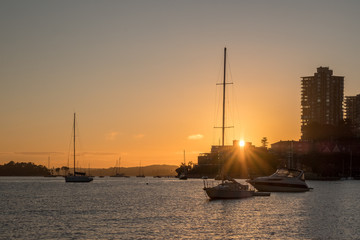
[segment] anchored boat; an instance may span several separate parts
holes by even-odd
[[[86,174],[82,172],[78,172],[76,171],[75,150],[75,125],[76,115],[74,112],[74,118],[73,129],[74,133],[73,138],[74,144],[73,148],[74,147],[73,151],[74,153],[73,157],[74,161],[74,168],[73,175],[71,175],[65,176],[65,181],[68,182],[88,182],[93,181],[93,178],[88,176],[86,176]]]
[[[308,186],[305,181],[304,172],[301,170],[286,168],[280,168],[273,174],[269,176],[264,177],[260,177],[252,179],[246,181],[255,187],[258,191],[263,192],[263,191],[270,192],[304,192],[313,189]]]
[[[221,183],[216,186],[210,186],[208,182],[204,179],[204,187],[203,189],[206,193],[210,199],[235,199],[246,198],[254,196],[254,190],[250,190],[248,185],[242,184],[238,182],[234,179],[225,175],[223,167],[223,160],[222,163]],[[222,147],[224,147],[225,131],[226,126],[225,123],[225,96],[226,84],[230,84],[226,82],[226,48],[224,48],[224,71],[223,84],[222,82],[223,88],[223,107],[222,116],[223,114],[222,121]]]

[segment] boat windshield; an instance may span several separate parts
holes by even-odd
[[[301,172],[302,171],[297,170],[283,169],[279,169],[275,172],[274,176],[281,177],[287,177],[291,178],[298,177]]]

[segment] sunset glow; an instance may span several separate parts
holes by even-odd
[[[245,145],[245,141],[244,140],[240,140],[239,142],[239,146],[242,147],[246,146]]]
[[[183,161],[182,150],[186,149],[186,161],[196,162],[200,153],[209,152],[212,145],[218,145],[221,140],[221,130],[213,128],[221,126],[221,103],[221,89],[217,84],[222,81],[223,48],[227,46],[228,82],[226,88],[230,103],[226,110],[232,120],[226,123],[234,129],[226,128],[225,145],[232,145],[232,141],[246,136],[246,141],[260,147],[262,137],[267,137],[269,144],[282,140],[300,139],[301,116],[300,81],[302,76],[313,73],[320,64],[329,66],[340,76],[346,76],[346,95],[357,95],[360,89],[360,69],[357,64],[360,16],[357,11],[360,3],[355,1],[344,4],[335,1],[329,4],[325,1],[314,2],[292,1],[231,1],[223,3],[201,0],[197,1],[135,1],[44,1],[40,3],[28,1],[2,1],[0,10],[2,35],[0,73],[1,85],[0,92],[2,116],[0,120],[0,164],[12,161],[33,162],[47,166],[49,155],[51,159],[51,166],[59,167],[67,165],[73,113],[77,112],[79,131],[78,143],[79,163],[82,167],[113,167],[118,157],[122,156],[122,167],[156,164],[178,165]],[[336,15],[326,13],[327,9],[332,12],[336,9]]]

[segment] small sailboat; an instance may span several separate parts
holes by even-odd
[[[74,118],[73,131],[74,133],[73,138],[74,144],[73,148],[73,152],[74,166],[73,175],[71,175],[65,176],[65,181],[68,182],[88,182],[93,181],[93,178],[88,176],[83,172],[77,172],[76,169],[76,162],[75,145],[75,127],[76,115],[74,112]]]
[[[246,198],[250,197],[255,196],[255,191],[249,189],[249,185],[242,184],[238,182],[234,179],[228,176],[224,173],[223,164],[223,160],[222,160],[221,172],[220,177],[221,175],[221,182],[219,185],[215,186],[210,185],[205,179],[204,182],[204,187],[203,189],[206,193],[210,199],[235,199]],[[223,85],[223,96],[222,127],[222,148],[224,148],[225,130],[226,127],[225,122],[225,96],[226,84],[230,84],[226,82],[226,48],[224,48],[224,68],[223,83],[220,85]]]
[[[50,169],[50,155],[48,158],[48,169],[50,170],[49,174],[44,176],[45,177],[55,177],[57,176],[53,174],[53,169]]]
[[[182,180],[187,180],[188,176],[187,175],[187,169],[185,157],[185,149],[184,152],[184,171],[179,175],[179,179]]]
[[[141,165],[141,161],[140,160],[139,170],[139,174],[135,177],[139,177],[144,178],[145,176],[143,173]]]
[[[124,173],[120,173],[120,168],[121,158],[120,156],[116,163],[115,170],[115,175],[109,176],[112,177],[126,177]]]

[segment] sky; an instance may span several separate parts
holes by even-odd
[[[141,0],[118,1],[72,0],[53,1],[43,0],[0,0],[0,112],[0,164],[12,161],[29,161],[47,166],[50,157],[50,167],[66,166],[71,155],[70,149],[74,111],[77,116],[77,164],[82,167],[106,168],[115,166],[117,158],[121,157],[121,167],[143,166],[157,164],[179,165],[184,159],[196,163],[199,153],[209,152],[212,145],[220,144],[221,130],[215,127],[221,126],[221,86],[215,84],[222,81],[224,46],[228,51],[227,79],[234,84],[227,86],[227,126],[235,126],[226,130],[226,144],[232,144],[232,139],[242,139],[260,147],[262,137],[267,137],[270,144],[282,140],[296,140],[300,139],[301,93],[301,76],[312,76],[318,67],[322,66],[331,68],[336,76],[345,76],[345,96],[360,94],[360,27],[360,1],[306,0],[298,1],[278,0],[230,1],[200,0],[195,1]]]

